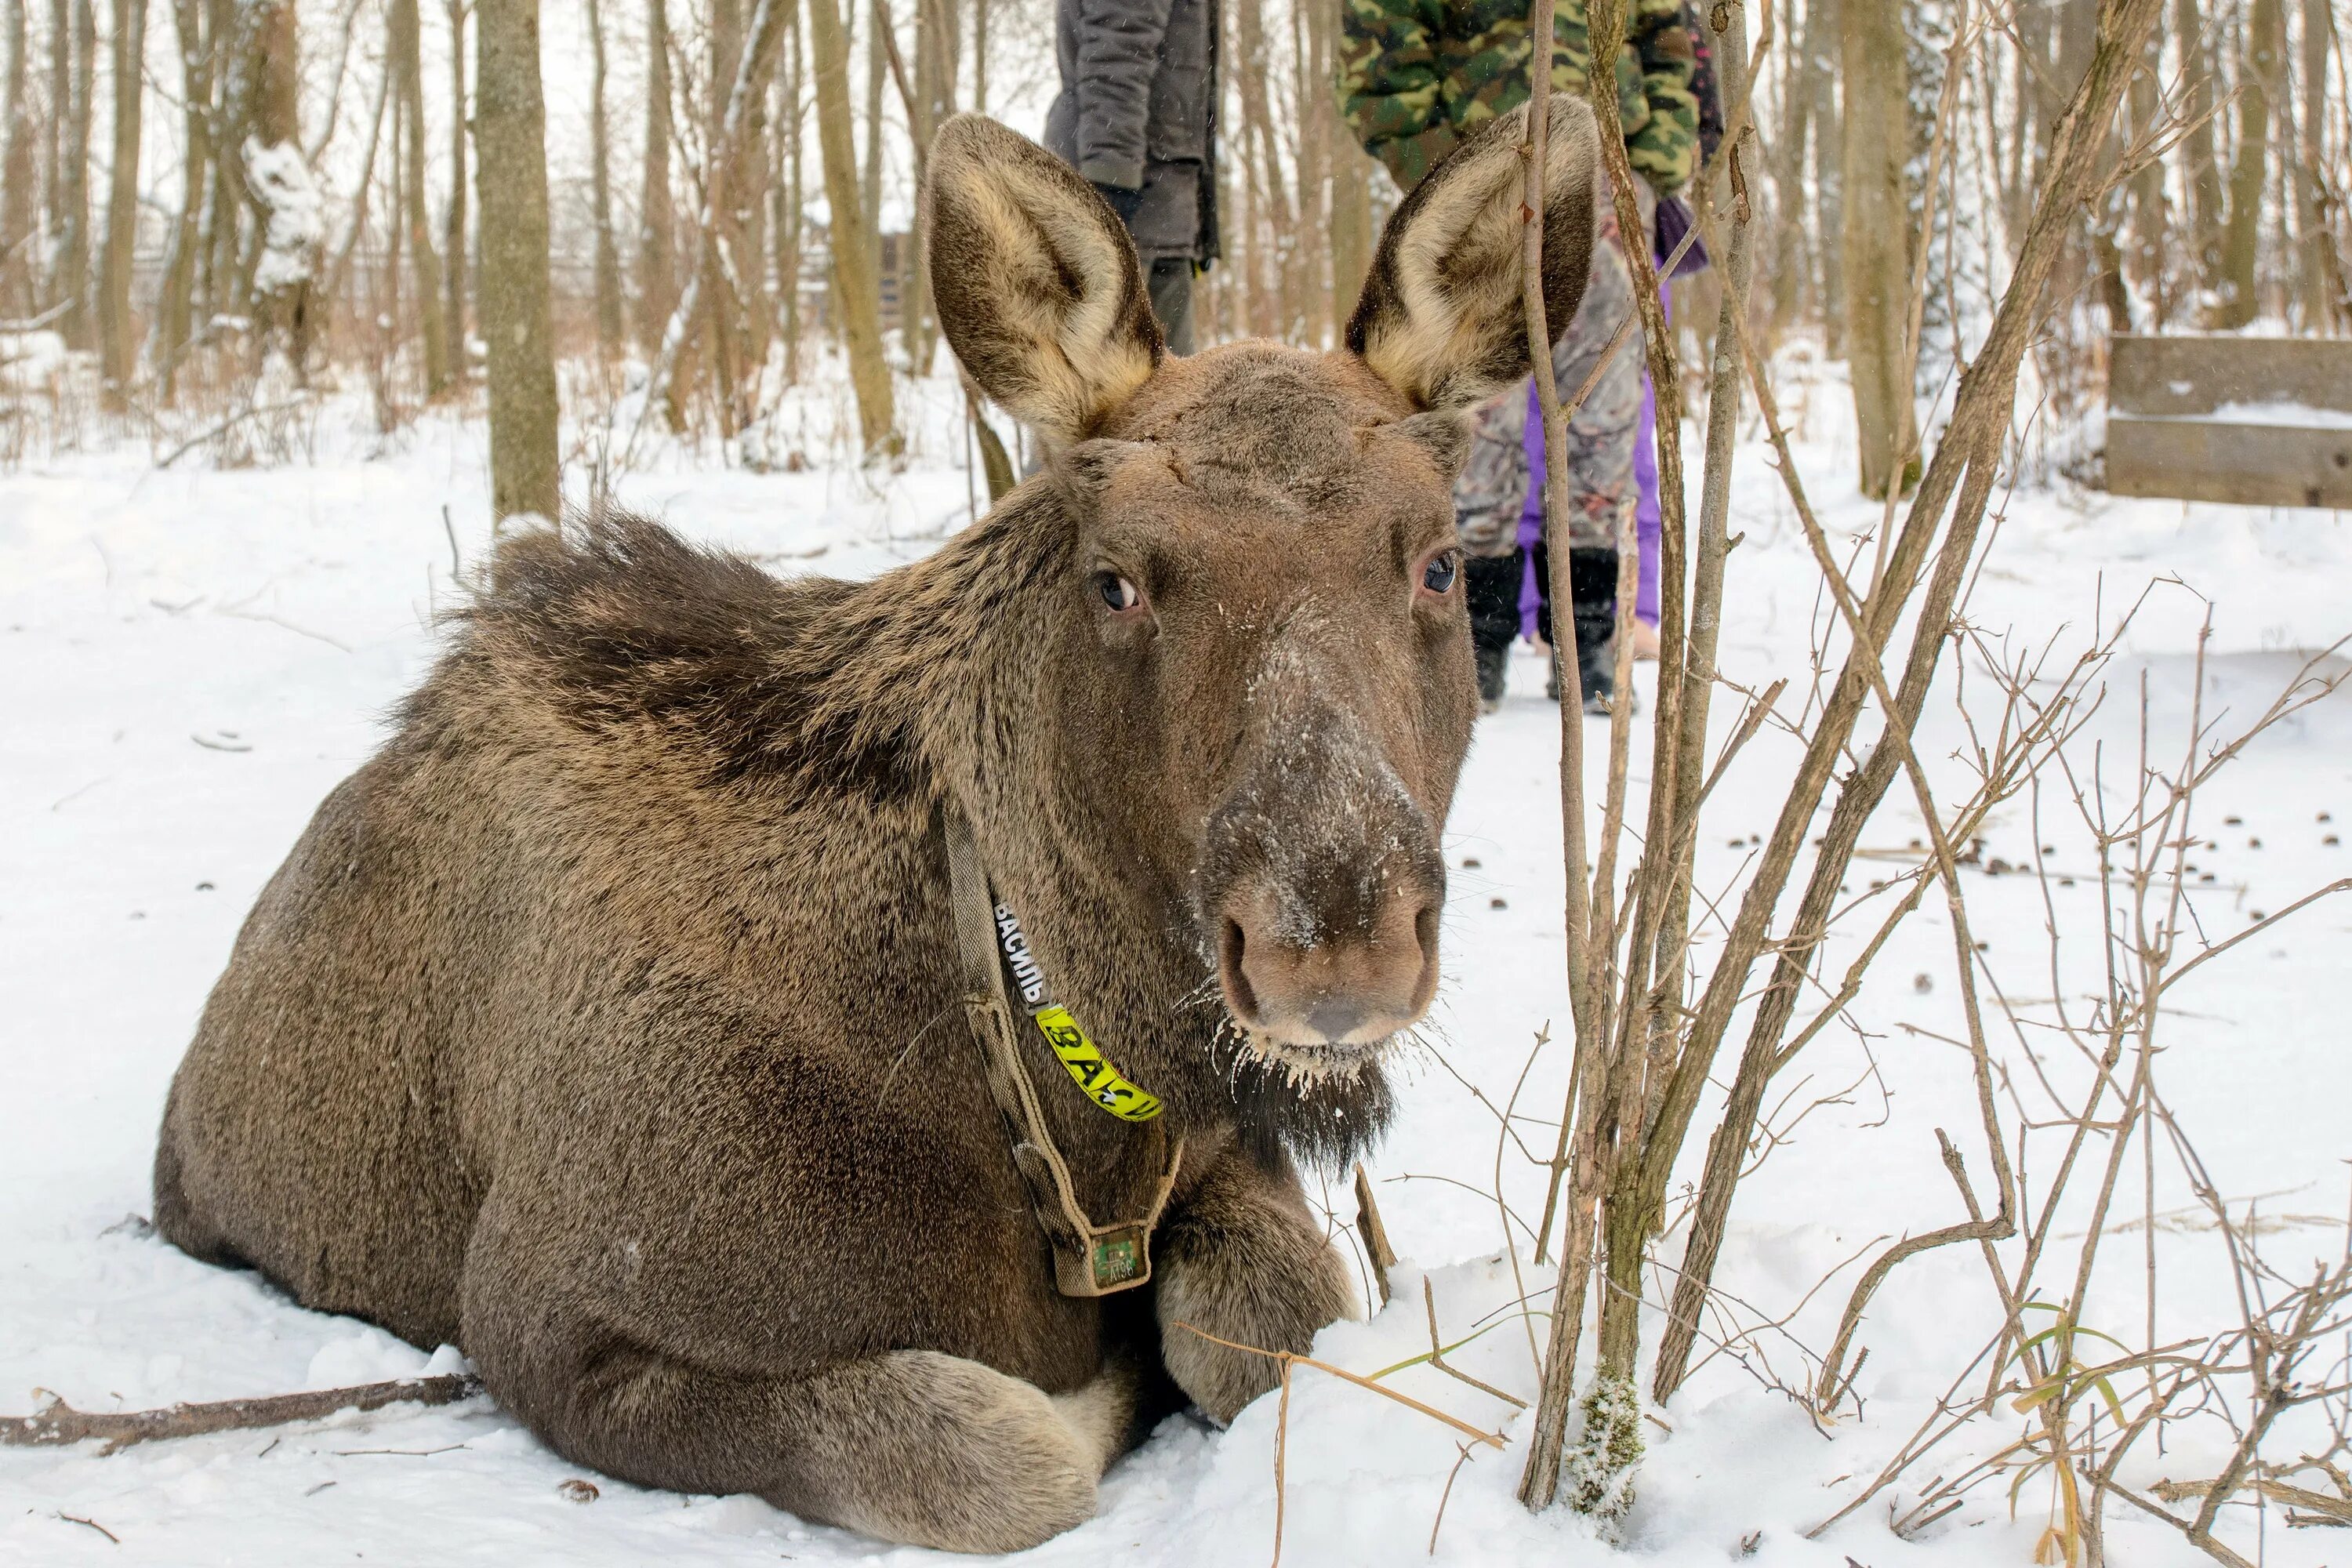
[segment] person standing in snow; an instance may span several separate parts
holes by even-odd
[[[1549,639],[1549,542],[1566,534],[1572,628],[1587,710],[1604,711],[1613,694],[1614,605],[1620,527],[1634,505],[1633,451],[1641,396],[1641,353],[1631,344],[1611,359],[1568,429],[1569,516],[1548,519],[1543,485],[1529,479],[1544,471],[1542,421],[1529,418],[1531,384],[1511,389],[1479,412],[1469,461],[1455,490],[1482,696],[1491,708],[1502,698],[1509,644],[1521,631]],[[1527,100],[1533,55],[1523,6],[1499,0],[1344,0],[1340,110],[1365,146],[1408,192],[1469,132]],[[1646,187],[1645,209],[1689,181],[1696,157],[1698,109],[1691,86],[1695,58],[1680,0],[1633,0],[1626,44],[1612,66],[1628,160]],[[1581,387],[1633,307],[1632,282],[1612,210],[1605,206],[1586,295],[1574,319],[1559,327],[1554,366],[1563,397]],[[1559,0],[1550,79],[1553,89],[1583,94],[1591,68],[1585,0]]]
[[[1193,353],[1192,279],[1220,254],[1215,202],[1215,109],[1218,31],[1216,0],[1056,0],[1055,41],[1061,89],[1047,115],[1044,144],[1093,184],[1125,224],[1146,269],[1150,303],[1172,353]]]

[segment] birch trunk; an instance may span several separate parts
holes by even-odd
[[[493,518],[530,512],[551,519],[560,515],[557,395],[550,319],[548,195],[538,0],[480,0],[477,19],[477,122],[483,268],[478,308],[487,345]]]

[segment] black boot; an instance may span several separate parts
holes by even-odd
[[[1620,556],[1614,548],[1575,548],[1570,551],[1570,577],[1574,639],[1580,678],[1582,705],[1587,713],[1607,714],[1614,696],[1615,596]]]
[[[1481,645],[1475,647],[1476,675],[1482,710],[1490,713],[1498,710],[1505,694],[1509,651],[1508,646],[1490,647]]]
[[[1464,562],[1466,595],[1471,620],[1479,692],[1483,709],[1490,713],[1498,708],[1505,691],[1510,646],[1520,631],[1518,600],[1523,573],[1523,555],[1517,552],[1500,557],[1471,557]]]

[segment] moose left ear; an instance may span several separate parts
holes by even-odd
[[[1454,151],[1418,184],[1389,221],[1347,331],[1347,345],[1376,374],[1423,410],[1467,408],[1527,373],[1529,365],[1523,301],[1526,105],[1495,121]],[[1543,289],[1549,327],[1557,339],[1580,303],[1593,244],[1599,141],[1592,112],[1580,99],[1555,92],[1549,101],[1545,174]]]
[[[946,121],[930,144],[926,195],[931,288],[942,330],[961,363],[988,395],[1060,446],[1086,438],[1150,376],[1164,351],[1135,251],[1120,221],[1092,186],[1059,159],[993,120],[966,113]]]

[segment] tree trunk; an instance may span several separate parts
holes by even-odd
[[[28,100],[28,0],[6,0],[5,27],[8,59],[0,114],[5,114],[5,141],[0,141],[0,317],[25,318],[36,313],[32,263],[36,170],[33,116]]]
[[[387,68],[394,72],[397,110],[397,141],[402,174],[400,204],[405,226],[404,244],[409,255],[427,397],[444,394],[450,380],[439,261],[433,244],[425,180],[425,137],[418,0],[387,0]]]
[[[1813,76],[1814,94],[1809,112],[1815,190],[1814,237],[1819,278],[1818,312],[1824,324],[1824,350],[1832,359],[1843,353],[1844,300],[1843,167],[1844,139],[1838,89],[1839,70],[1832,62],[1843,57],[1843,0],[1808,0],[1807,26],[1809,38],[1818,13],[1822,30],[1816,47],[1820,67]]]
[[[2339,332],[2352,328],[2352,291],[2347,291],[2343,258],[2336,249],[2331,225],[2335,201],[2326,179],[2327,85],[2335,25],[2329,0],[2302,0],[2301,69],[2304,104],[2298,186],[2301,205],[2302,273],[2306,331]]]
[[[607,61],[600,0],[587,0],[587,19],[592,52],[591,141],[592,144],[592,217],[594,232],[594,300],[599,356],[609,364],[621,352],[624,333],[620,263],[612,222],[609,129],[607,112]]]
[[[639,342],[647,353],[656,352],[675,300],[674,258],[675,228],[670,180],[671,84],[666,0],[647,0],[647,69],[646,147],[640,209],[637,267],[636,331]]]
[[[2270,120],[2284,49],[2283,0],[2252,0],[2241,41],[2237,88],[2238,145],[2231,176],[2228,219],[2223,232],[2221,265],[2210,325],[2224,330],[2241,329],[2253,321],[2259,307],[2255,267],[2264,191]]]
[[[301,151],[299,130],[299,33],[295,0],[246,0],[243,31],[247,47],[237,69],[243,79],[230,123],[248,132],[255,153],[239,160],[239,172],[256,215],[257,233],[249,265],[240,261],[237,274],[255,302],[262,348],[281,347],[299,380],[306,376],[319,324],[318,252],[324,237],[315,186]]]
[[[444,321],[449,374],[461,384],[467,377],[467,314],[468,264],[468,174],[465,33],[469,0],[448,0],[446,8],[450,36],[450,181],[442,253],[446,296]]]
[[[1297,331],[1297,300],[1286,258],[1297,233],[1282,170],[1267,83],[1271,67],[1263,16],[1263,0],[1238,0],[1235,7],[1238,79],[1243,102],[1246,140],[1239,149],[1247,160],[1254,146],[1252,190],[1263,204],[1264,221],[1270,229],[1270,261],[1264,285],[1268,295],[1265,332],[1289,340]]]
[[[798,0],[794,2],[786,24],[789,63],[782,92],[782,111],[777,119],[777,133],[785,157],[783,207],[778,234],[778,279],[785,347],[785,380],[793,384],[800,379],[803,324],[799,282],[802,271],[804,198],[803,137],[807,47]]]
[[[811,58],[816,79],[821,160],[832,224],[829,244],[841,331],[858,407],[863,444],[868,454],[896,447],[891,376],[882,354],[870,211],[862,205],[853,138],[854,121],[849,90],[847,42],[836,0],[809,0]]]
[[[2196,0],[2175,0],[2174,23],[2181,61],[2181,117],[2187,127],[2181,144],[2189,192],[2189,216],[2200,285],[2210,293],[2220,287],[2223,252],[2224,188],[2213,129],[2212,46],[2200,22]]]
[[[1897,473],[1914,442],[1913,398],[1903,374],[1909,275],[1906,238],[1910,226],[1903,170],[1906,142],[1906,66],[1901,11],[1893,5],[1851,2],[1842,8],[1842,71],[1845,98],[1843,139],[1843,250],[1845,298],[1845,346],[1855,412],[1861,486],[1866,495],[1883,499],[1891,488],[1908,489],[1909,473]]]
[[[845,59],[854,47],[856,32],[862,26],[867,30],[865,115],[865,159],[860,170],[859,209],[867,219],[870,250],[866,265],[876,290],[878,321],[881,276],[880,230],[883,154],[883,110],[887,54],[869,8],[860,6],[859,0],[833,0],[845,13]]]
[[[492,511],[496,519],[529,512],[551,519],[560,516],[557,395],[550,321],[549,217],[538,0],[480,0],[477,16],[476,114],[483,263],[478,304],[483,336],[487,342]]]
[[[52,217],[58,237],[56,268],[51,286],[52,299],[67,305],[58,325],[68,345],[78,348],[90,347],[92,323],[89,309],[91,289],[88,175],[90,154],[96,37],[91,0],[71,0],[71,35],[55,39],[55,47],[70,51],[69,95],[63,100],[64,138]]]
[[[2161,331],[2169,315],[2169,290],[2166,268],[2168,227],[2165,192],[2165,160],[2151,157],[2130,179],[2130,241],[2126,257],[2126,271],[2147,297],[2156,329]],[[2164,35],[2161,16],[2150,37],[2143,70],[2133,79],[2128,89],[2130,125],[2135,141],[2157,134],[2162,109],[2159,101]]]
[[[97,300],[100,342],[102,397],[109,410],[127,409],[127,389],[135,367],[137,341],[131,314],[131,286],[138,225],[138,183],[143,78],[146,0],[112,0],[111,77],[113,120],[106,227]]]
[[[1819,0],[1806,7],[1801,33],[1781,74],[1781,126],[1769,153],[1775,200],[1774,254],[1770,296],[1775,323],[1793,322],[1806,304],[1812,270],[1813,249],[1808,230],[1807,153],[1817,129],[1812,121],[1815,104],[1824,94],[1823,76],[1834,77],[1832,20],[1826,21]]]
[[[203,211],[211,163],[212,107],[215,77],[212,51],[204,33],[203,9],[199,0],[173,0],[173,13],[182,78],[184,151],[182,173],[183,194],[158,299],[152,360],[165,402],[173,397],[179,363],[191,340],[193,296],[203,232]]]
[[[955,89],[958,73],[956,44],[961,33],[953,0],[914,0],[918,17],[916,77],[920,123],[910,127],[910,136],[918,149],[927,150],[937,127],[955,111]],[[929,374],[935,345],[928,274],[928,237],[923,229],[919,203],[907,244],[901,247],[902,270],[899,292],[904,320],[902,334],[913,374],[919,379]]]

